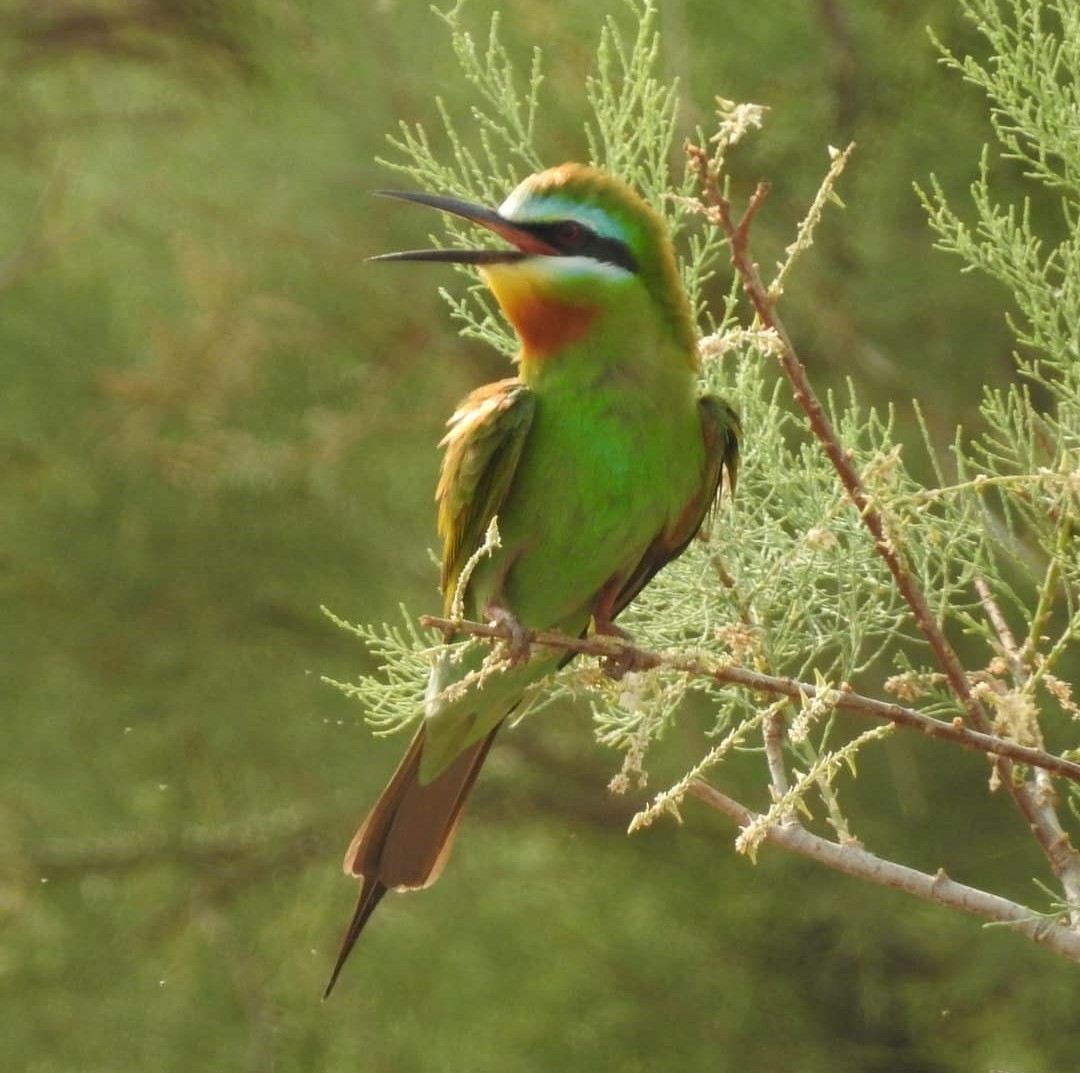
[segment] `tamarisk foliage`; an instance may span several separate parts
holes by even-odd
[[[586,696],[600,742],[623,753],[614,791],[646,784],[649,753],[691,692],[704,699],[713,721],[701,760],[632,819],[631,831],[680,811],[688,795],[720,810],[739,826],[734,848],[752,857],[772,843],[845,872],[1008,926],[1063,956],[1080,961],[1080,859],[1065,828],[1080,815],[1080,710],[1067,669],[1080,626],[1080,556],[1072,527],[1080,502],[1080,127],[1080,26],[1068,0],[961,0],[991,54],[983,60],[956,57],[941,45],[943,61],[986,93],[998,144],[984,151],[967,209],[956,209],[933,176],[918,190],[937,246],[1003,285],[1014,306],[1015,378],[984,387],[980,432],[958,432],[950,454],[940,455],[920,414],[921,439],[904,443],[893,414],[862,405],[854,380],[841,396],[818,396],[781,317],[783,291],[797,284],[794,269],[826,219],[854,147],[829,151],[820,192],[796,226],[783,262],[764,273],[752,254],[752,221],[769,207],[766,183],[739,199],[725,170],[729,155],[765,122],[764,108],[717,99],[715,128],[692,139],[682,177],[672,176],[678,89],[658,80],[655,0],[632,0],[633,35],[609,18],[587,88],[589,161],[612,170],[640,188],[665,215],[682,248],[684,281],[701,321],[705,386],[734,402],[747,432],[737,498],[723,502],[706,533],[654,580],[621,619],[635,643],[538,635],[532,641],[580,653],[537,697]],[[942,749],[975,748],[988,758],[986,783],[955,790],[1007,795],[1046,859],[1045,903],[1033,908],[869,852],[859,841],[859,818],[845,807],[845,783],[857,776],[859,757],[892,734],[928,734]],[[485,49],[463,28],[459,6],[444,16],[464,75],[477,91],[470,142],[444,109],[445,160],[422,128],[402,126],[388,164],[420,186],[491,203],[541,162],[535,140],[544,67],[537,51],[523,88],[493,24]],[[425,633],[406,612],[406,627],[352,627],[383,661],[383,674],[340,687],[362,701],[377,733],[395,731],[418,716],[426,666],[440,651],[440,628],[498,641],[499,627],[427,618]],[[1056,246],[1041,239],[1031,204],[998,204],[992,177],[1001,160],[1020,163],[1038,196],[1064,217],[1066,237]],[[444,295],[463,333],[512,353],[513,337],[476,287]],[[733,763],[759,765],[762,791],[753,807],[724,790],[725,768]],[[728,256],[735,270],[719,304],[706,301]],[[472,242],[466,228],[448,222],[449,242]],[[853,736],[840,711],[864,717],[868,724]],[[482,675],[497,669],[501,648],[495,643]]]

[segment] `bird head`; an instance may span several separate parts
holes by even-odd
[[[373,257],[379,261],[422,261],[476,265],[522,341],[523,358],[543,358],[584,337],[601,315],[623,316],[647,303],[693,365],[696,360],[692,317],[677,272],[673,245],[662,219],[629,186],[598,169],[576,164],[566,164],[531,175],[516,187],[496,211],[447,196],[423,193],[380,191],[381,195],[426,205],[476,223],[502,238],[509,246],[499,249],[450,249],[405,251]]]

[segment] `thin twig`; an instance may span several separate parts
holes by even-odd
[[[1012,673],[1020,686],[1028,676],[1017,644],[1006,619],[984,578],[977,575],[973,580],[974,587],[988,620],[997,635],[1003,655],[1008,662]]]
[[[952,880],[940,869],[934,876],[878,857],[855,843],[840,844],[813,834],[798,824],[768,825],[764,836],[766,841],[855,877],[900,890],[929,902],[957,909],[986,920],[1005,924],[1037,944],[1074,961],[1080,962],[1080,935],[1049,917],[1037,914],[1025,906]],[[762,818],[700,779],[689,785],[688,792],[735,820],[744,829]]]
[[[1053,609],[1061,572],[1059,556],[1064,554],[1068,543],[1072,535],[1072,527],[1068,518],[1062,517],[1057,524],[1057,534],[1055,554],[1050,557],[1039,593],[1036,609],[1032,617],[1029,632],[1020,652],[1020,658],[1025,665],[1031,663],[1043,639],[1043,631],[1047,628]]]
[[[790,788],[784,756],[784,743],[786,735],[786,725],[783,712],[778,710],[772,713],[765,722],[763,728],[763,741],[766,760],[769,772],[772,791],[776,800],[783,798],[788,792]],[[794,812],[791,817],[794,823]]]
[[[639,647],[614,637],[579,638],[552,631],[531,631],[526,634],[528,643],[596,657],[622,656],[636,669],[645,670],[661,667],[770,695],[812,700],[823,693],[815,685],[788,677],[769,675],[725,662],[710,663],[701,658],[670,655]],[[829,693],[828,700],[839,709],[889,722],[996,757],[1006,757],[1080,783],[1080,764],[994,735],[971,730],[958,719],[952,722],[939,720],[902,705],[880,701],[842,687]],[[438,629],[447,635],[464,634],[491,639],[507,639],[511,636],[505,627],[424,615],[419,620],[422,626]]]
[[[787,737],[787,725],[783,709],[779,706],[765,718],[763,725],[763,747],[774,800],[780,800],[788,794],[790,786],[784,752],[784,748]],[[734,593],[735,581],[718,556],[713,556],[712,563],[724,587]],[[760,628],[752,607],[741,603],[740,619],[747,628],[755,632]],[[757,658],[757,669],[766,674],[770,668],[762,658]],[[785,818],[785,822],[798,822],[793,808]]]

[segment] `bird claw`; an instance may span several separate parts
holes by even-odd
[[[602,657],[600,661],[601,670],[609,678],[615,681],[620,681],[629,673],[642,669],[642,665],[638,653],[629,649],[624,649],[618,652]],[[594,623],[596,634],[603,636],[608,636],[631,643],[633,638],[627,631],[608,621]]]
[[[509,610],[496,605],[490,605],[484,609],[485,617],[495,626],[507,630],[509,635],[503,642],[503,657],[508,666],[513,667],[528,661],[531,654],[529,632]]]

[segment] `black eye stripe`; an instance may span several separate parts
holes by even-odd
[[[629,246],[618,240],[599,235],[578,221],[566,220],[549,223],[527,225],[527,229],[564,256],[586,256],[599,262],[615,265],[636,274],[638,270],[638,264]]]

